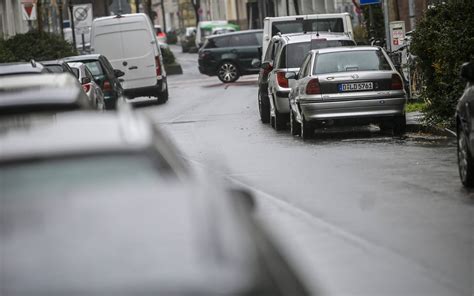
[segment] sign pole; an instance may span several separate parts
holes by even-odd
[[[388,0],[383,0],[383,9],[384,17],[385,35],[385,43],[386,49],[387,51],[391,51],[390,37],[389,18],[388,4]]]
[[[70,19],[72,32],[73,42],[74,50],[78,49],[77,48],[75,28],[74,19],[73,4],[71,0],[69,1]]]

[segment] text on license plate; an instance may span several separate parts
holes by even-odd
[[[355,91],[368,90],[372,90],[373,88],[373,83],[371,82],[364,82],[362,83],[348,83],[340,84],[339,83],[338,88],[340,92],[349,91]]]

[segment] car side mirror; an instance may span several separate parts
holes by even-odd
[[[83,77],[81,80],[81,84],[87,84],[92,82],[90,78],[88,77]]]
[[[114,69],[114,73],[115,77],[119,78],[120,77],[124,76],[125,74],[124,72],[118,69]]]
[[[285,73],[285,78],[289,80],[297,80],[297,76],[296,72],[294,72],[290,71],[290,72]]]
[[[261,62],[260,60],[255,58],[255,60],[254,58],[251,62],[252,67],[257,68],[259,68],[261,66]]]
[[[461,71],[460,76],[468,81],[473,82],[474,80],[474,62],[470,62],[468,63],[464,63],[461,67]]]

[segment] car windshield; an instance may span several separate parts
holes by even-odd
[[[355,51],[333,52],[318,54],[314,63],[313,74],[319,74],[343,72],[354,71],[363,71],[386,70],[392,70],[388,62],[380,50],[361,50],[359,51]]]
[[[116,154],[114,155],[100,155],[79,157],[51,159],[5,164],[0,166],[0,196],[7,198],[24,198],[67,197],[69,193],[80,191],[92,192],[114,186],[134,186],[138,188],[145,188],[152,185],[158,177],[171,172],[165,161],[150,161],[149,157],[143,155],[129,154]]]
[[[79,73],[79,69],[75,68],[76,67],[71,67],[71,69],[76,77],[79,78],[80,77]]]
[[[61,65],[49,65],[45,66],[50,72],[55,73],[63,73],[64,71],[64,70]]]

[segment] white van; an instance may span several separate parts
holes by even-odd
[[[346,33],[353,39],[353,31],[351,18],[349,13],[336,13],[332,14],[323,14],[301,15],[277,17],[268,17],[264,19],[262,54],[262,62],[271,38],[279,33],[283,34],[309,32],[319,32]]]
[[[163,103],[167,101],[168,97],[168,89],[165,68],[164,70],[162,55],[156,38],[154,29],[148,15],[141,13],[136,14],[127,14],[98,18],[94,19],[91,30],[91,52],[105,55],[113,66],[114,69],[118,69],[126,73],[123,77],[122,85],[125,95],[131,99],[142,96],[150,96],[157,97],[159,103]]]

